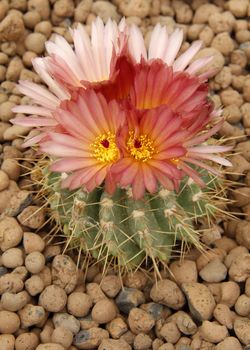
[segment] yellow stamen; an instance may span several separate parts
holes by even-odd
[[[116,161],[119,157],[119,150],[117,147],[115,140],[116,139],[115,135],[110,132],[106,133],[108,134],[103,134],[98,136],[95,140],[90,146],[93,152],[93,156],[98,160],[103,163],[112,163]]]
[[[129,138],[127,144],[127,148],[130,153],[136,160],[140,161],[145,162],[152,158],[155,153],[156,153],[153,140],[151,138],[146,135],[140,135],[135,137],[134,132],[130,130],[129,134]]]
[[[180,159],[178,158],[171,158],[170,160],[173,164],[178,165],[178,164],[180,161]]]

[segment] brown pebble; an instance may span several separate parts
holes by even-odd
[[[65,350],[65,347],[60,344],[51,343],[47,343],[45,344],[41,344],[37,346],[36,350]]]
[[[73,315],[77,317],[82,317],[86,316],[89,312],[91,307],[92,307],[92,301],[89,295],[79,292],[73,292],[68,296],[67,305],[68,312]]]
[[[24,232],[23,237],[23,244],[26,255],[36,251],[38,252],[42,252],[44,250],[45,244],[44,240],[37,234],[30,232]]]
[[[46,311],[53,312],[58,312],[62,310],[65,306],[67,302],[67,296],[65,292],[62,288],[55,285],[51,285],[47,287],[46,287],[40,295],[39,298],[39,305],[43,306]]]
[[[250,254],[245,254],[241,256],[240,256],[233,260],[233,261],[229,269],[229,275],[232,280],[236,282],[244,282],[250,275],[250,267],[249,269],[250,263]]]
[[[15,294],[15,293],[6,292],[2,294],[1,301],[1,303],[3,307],[5,310],[15,312],[20,310],[21,309],[29,302],[30,298],[27,292],[26,291],[22,291],[20,292]]]
[[[181,334],[175,322],[171,321],[170,322],[166,322],[160,330],[160,334],[162,338],[163,337],[165,341],[173,344],[177,343],[177,342],[181,336]]]
[[[207,282],[213,283],[220,282],[226,278],[227,274],[227,269],[225,265],[218,259],[215,259],[210,262],[202,269],[200,270],[199,274],[202,279]]]
[[[94,321],[101,324],[110,322],[111,321],[115,318],[117,314],[117,310],[115,304],[111,301],[107,299],[103,299],[103,300],[98,301],[94,306],[92,310],[91,315]]]
[[[7,311],[0,311],[0,333],[7,334],[11,334],[16,332],[20,326],[20,320],[17,314],[13,312]]]
[[[135,350],[146,350],[150,349],[152,344],[152,340],[149,335],[141,333],[137,335],[136,334],[133,345]]]
[[[166,279],[158,281],[154,284],[150,292],[150,296],[153,301],[157,303],[160,303],[176,310],[180,309],[185,303],[185,299],[183,294],[182,292],[175,282]]]
[[[14,350],[15,344],[15,337],[11,334],[1,334],[0,337],[0,348],[3,350]],[[18,349],[16,348],[16,350],[20,350]]]
[[[102,290],[108,297],[113,298],[120,292],[122,285],[121,286],[121,281],[119,277],[114,275],[104,276],[101,282],[100,286]]]
[[[21,227],[18,223],[15,218],[8,217],[4,217],[4,218],[0,220],[0,248],[3,252],[7,250],[8,249],[15,247],[21,242],[23,236],[23,232]]]
[[[217,304],[215,308],[213,313],[214,317],[220,324],[225,326],[229,329],[232,329],[233,327],[233,319],[232,314],[230,310],[229,306],[222,304]]]
[[[42,292],[44,288],[44,283],[42,279],[42,278],[37,275],[34,275],[25,281],[25,287],[28,292],[31,296],[34,296]]]
[[[45,213],[43,209],[43,208],[36,206],[32,205],[27,207],[18,215],[18,219],[21,224],[28,227],[32,229],[36,229],[41,228],[45,221]]]
[[[25,266],[29,272],[33,273],[34,274],[38,273],[44,268],[45,264],[45,259],[43,254],[39,252],[34,251],[27,255],[25,259]]]
[[[208,321],[203,321],[203,322],[200,328],[200,333],[202,338],[206,341],[213,343],[218,343],[225,339],[227,337],[228,333],[227,328],[224,326],[218,325],[217,323]]]
[[[122,339],[114,340],[116,339],[103,339],[101,343],[98,348],[98,350],[120,350],[118,349],[127,350],[132,350],[132,348],[127,342]]]
[[[124,320],[120,317],[118,317],[114,319],[108,324],[107,325],[107,329],[109,332],[112,338],[117,339],[119,339],[122,334],[126,333],[128,329],[127,325]]]
[[[5,267],[14,269],[15,268],[18,266],[22,266],[24,261],[23,257],[23,253],[21,249],[17,248],[11,248],[7,250],[2,254],[2,263]]]
[[[250,315],[250,297],[244,294],[240,295],[235,304],[234,308],[238,315],[247,317],[248,316]]]
[[[237,338],[233,337],[228,337],[223,340],[223,341],[216,345],[215,349],[213,350],[242,350],[242,347],[240,343]]]
[[[45,315],[45,311],[43,307],[30,304],[26,304],[25,307],[18,312],[21,322],[21,328],[27,328],[38,324],[43,320],[44,320]]]
[[[63,327],[56,327],[53,332],[51,336],[51,341],[54,343],[60,344],[66,348],[69,348],[73,341],[73,335],[71,331]]]
[[[197,270],[197,268],[195,262],[190,260],[183,260],[179,261],[176,261],[170,264],[170,270],[173,275],[174,279],[179,286],[183,283],[193,282],[197,282],[198,275]]]
[[[216,305],[215,306],[215,301],[210,291],[205,285],[198,283],[186,283],[182,284],[182,289],[187,298],[190,311],[194,318],[198,319],[200,321],[205,320],[209,320],[212,316],[213,311]]]
[[[23,333],[18,336],[15,341],[15,350],[35,350],[39,343],[39,341],[38,337],[35,333],[31,332],[27,333]]]
[[[55,313],[53,316],[53,323],[55,327],[62,327],[67,329],[71,331],[74,335],[78,333],[80,329],[80,321],[73,316],[66,313]]]
[[[221,304],[225,304],[231,307],[234,305],[240,294],[240,289],[238,284],[232,281],[227,281],[229,282],[225,282],[221,283],[221,293],[220,302]]]
[[[47,39],[43,34],[39,33],[31,33],[30,35],[29,33],[25,40],[25,46],[27,50],[34,52],[39,55],[43,53],[45,46],[46,39]]]
[[[65,255],[58,255],[53,259],[52,266],[52,276],[53,284],[59,286],[64,289],[67,294],[72,292],[75,288],[77,283],[77,268],[74,262],[69,256]]]
[[[6,292],[15,293],[22,291],[24,284],[21,278],[15,274],[8,273],[0,277],[0,295]]]
[[[145,311],[138,308],[133,308],[130,312],[128,318],[128,323],[130,328],[132,332],[136,334],[143,333],[149,333],[150,331],[153,327],[155,323],[154,319],[150,314]]]
[[[19,39],[23,35],[24,31],[24,24],[22,18],[23,17],[17,16],[13,13],[9,13],[3,20],[0,24],[0,42],[11,41],[15,41]]]
[[[235,322],[234,323],[234,329],[235,333],[238,338],[244,345],[248,345],[250,342],[250,320],[249,318],[245,318],[241,317],[243,318],[236,318]]]
[[[94,327],[88,330],[81,330],[74,338],[74,345],[76,345],[78,349],[87,349],[85,350],[92,349],[96,349],[101,343],[104,339],[108,339],[109,335],[107,331],[98,327]]]
[[[2,163],[1,168],[8,176],[11,180],[17,181],[20,175],[21,171],[21,169],[19,163],[14,159],[5,159]]]

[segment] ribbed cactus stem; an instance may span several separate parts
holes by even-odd
[[[46,191],[50,193],[49,200],[52,212],[64,231],[65,235],[69,237],[69,243],[75,248],[81,247],[85,252],[104,264],[114,262],[120,267],[135,268],[139,266],[145,261],[153,260],[154,265],[158,262],[167,263],[170,258],[177,241],[181,241],[181,246],[193,244],[200,249],[199,235],[194,226],[202,216],[213,215],[216,209],[216,203],[211,203],[211,192],[216,195],[218,180],[210,174],[202,170],[202,177],[207,185],[203,191],[193,180],[185,179],[181,183],[179,191],[169,191],[160,187],[157,193],[144,195],[143,199],[137,200],[133,198],[131,188],[124,189],[118,188],[112,196],[106,193],[101,186],[90,193],[85,192],[81,189],[74,191],[65,190],[60,188],[60,176],[47,173],[47,187]]]

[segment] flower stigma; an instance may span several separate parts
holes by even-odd
[[[94,142],[90,146],[93,152],[93,156],[102,163],[112,163],[119,159],[119,154],[120,154],[116,144],[116,137],[114,133],[108,132],[108,133],[100,135],[96,138]]]
[[[155,153],[156,153],[153,140],[151,138],[146,135],[140,135],[135,138],[134,131],[130,131],[129,134],[129,138],[127,142],[127,148],[130,153],[136,160],[140,161],[145,162],[152,158]]]

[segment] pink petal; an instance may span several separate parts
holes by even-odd
[[[50,167],[51,171],[60,172],[65,172],[72,171],[91,166],[94,166],[98,164],[96,161],[91,158],[72,158],[70,159],[63,159],[55,161]]]
[[[192,43],[192,44],[186,51],[177,58],[173,65],[173,70],[176,71],[182,71],[187,67],[189,63],[196,54],[200,49],[202,45],[202,41],[196,41]]]

